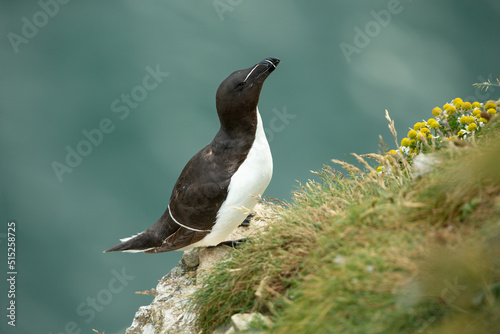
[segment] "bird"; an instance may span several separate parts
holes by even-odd
[[[258,196],[261,196],[271,181],[273,170],[273,160],[258,107],[259,97],[265,80],[278,66],[280,59],[269,56],[251,67],[233,72],[221,83],[216,92],[216,106],[220,127],[213,140],[190,159],[182,171],[173,188],[169,202],[163,215],[153,225],[143,232],[128,238],[120,239],[121,243],[104,251],[109,252],[122,251],[131,252],[158,253],[202,247],[216,246],[223,243],[231,232],[245,220],[247,213],[243,208],[252,210],[256,204]]]

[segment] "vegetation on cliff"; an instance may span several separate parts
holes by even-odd
[[[432,111],[433,118],[416,124],[402,141],[398,140],[394,125],[387,115],[398,148],[376,154],[354,155],[358,166],[333,160],[348,172],[342,173],[327,165],[318,173],[320,181],[310,181],[296,192],[291,203],[269,204],[264,219],[268,220],[268,227],[262,234],[233,251],[231,258],[219,264],[206,279],[202,288],[195,293],[191,307],[198,315],[196,326],[206,334],[225,324],[234,313],[257,312],[270,316],[273,325],[254,324],[259,331],[281,333],[500,333],[500,120],[500,101],[465,102],[458,98]]]

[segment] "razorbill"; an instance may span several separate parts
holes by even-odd
[[[279,63],[280,59],[269,57],[249,68],[233,72],[220,85],[216,94],[216,106],[220,124],[220,128],[212,142],[192,157],[184,168],[174,186],[169,203],[165,212],[157,222],[145,231],[133,237],[121,239],[121,243],[104,252],[121,251],[155,253],[186,249],[202,246],[215,246],[224,241],[233,230],[245,220],[247,214],[242,208],[253,209],[257,201],[256,196],[263,194],[271,179],[273,166],[271,153],[257,106],[264,81]]]

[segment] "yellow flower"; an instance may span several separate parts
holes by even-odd
[[[435,107],[432,111],[433,116],[438,116],[442,114],[442,109],[438,107]]]
[[[472,106],[470,102],[464,102],[462,106],[462,109],[467,110],[471,110],[472,108]]]
[[[417,137],[417,132],[414,130],[410,130],[408,133],[408,137],[411,139],[413,139]]]
[[[474,121],[474,117],[470,116],[462,116],[460,119],[460,123],[465,124],[469,124],[473,122]]]
[[[474,110],[473,111],[473,115],[477,117],[481,114],[481,110],[480,109],[476,109]]]
[[[426,137],[425,133],[419,133],[417,139],[420,141],[424,141],[424,140]]]
[[[394,154],[398,153],[394,150],[391,150],[386,153],[388,154]]]
[[[411,139],[410,142],[410,146],[415,146],[416,144],[416,140],[415,139]]]
[[[377,169],[377,173],[378,171],[379,173],[383,171],[383,166],[379,166]]]
[[[430,130],[427,128],[422,128],[420,131],[421,133],[426,134],[430,133]]]
[[[457,108],[461,108],[463,104],[463,100],[462,99],[457,97],[457,99],[456,97],[453,101],[453,105]]]
[[[440,127],[439,123],[435,120],[435,119],[431,118],[427,121],[427,124],[431,129],[435,129]]]
[[[431,129],[435,129],[440,128],[440,124],[437,122],[432,122],[434,123],[430,124]]]
[[[472,105],[473,108],[482,108],[482,107],[481,103],[480,103],[476,101],[477,102],[473,102]]]
[[[456,113],[456,108],[454,106],[448,105],[449,106],[446,110],[449,115],[451,115],[455,113]]]
[[[488,108],[490,109],[487,109],[487,112],[491,114],[496,114],[497,110],[496,112],[496,109],[492,108]]]
[[[401,142],[401,146],[407,147],[410,146],[410,139],[408,138],[403,138]]]
[[[456,134],[460,137],[463,136],[465,132],[466,131],[461,130]]]
[[[477,124],[473,123],[472,123],[467,127],[467,131],[475,131],[477,128]]]
[[[414,124],[414,130],[418,130],[422,128],[425,124],[421,123],[422,122],[418,122]]]
[[[491,100],[487,102],[484,106],[484,110],[487,110],[491,108],[497,109],[495,108],[497,107],[495,102]]]
[[[479,122],[486,123],[488,122],[488,120],[482,117],[479,119]]]
[[[432,140],[433,137],[432,134],[428,134],[427,137],[428,140]]]

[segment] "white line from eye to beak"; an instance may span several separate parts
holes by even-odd
[[[258,64],[253,67],[255,68],[252,68],[252,69],[249,73],[244,80],[245,83],[246,81],[251,74],[256,68],[259,64]]]

